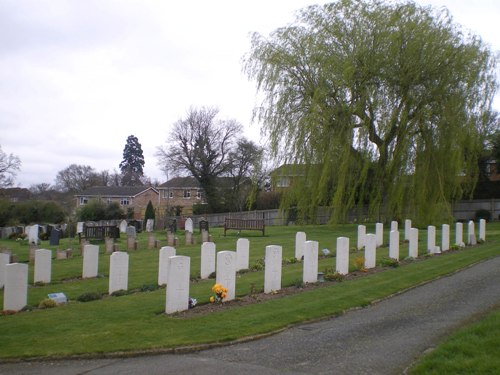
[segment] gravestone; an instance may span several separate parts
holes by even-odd
[[[167,230],[174,234],[177,230],[177,221],[174,217],[174,219],[168,219],[167,224]]]
[[[128,226],[126,231],[127,235],[127,249],[130,250],[137,250],[136,233],[136,227],[134,226]]]
[[[399,230],[398,223],[397,221],[392,221],[391,224],[391,231],[397,231]]]
[[[77,222],[77,230],[76,228],[77,234],[83,233],[84,222]]]
[[[201,246],[201,258],[200,275],[201,279],[207,279],[211,274],[215,272],[215,263],[216,247],[215,243],[211,242],[204,242]]]
[[[6,274],[6,265],[10,263],[10,254],[0,252],[0,289],[4,287]]]
[[[88,278],[93,278],[97,277],[98,271],[98,265],[99,247],[96,245],[92,245],[88,244],[84,246],[83,261],[83,268],[82,277],[83,279]]]
[[[409,241],[410,237],[410,231],[412,227],[412,221],[410,219],[406,219],[405,222],[404,239],[405,241]]]
[[[157,242],[153,233],[151,232],[149,232],[148,235],[148,249],[152,249],[156,248],[156,246]]]
[[[367,234],[365,240],[365,260],[364,267],[367,269],[374,268],[376,265],[376,238],[375,234]]]
[[[204,229],[202,229],[201,232],[201,239],[202,239],[201,241],[202,243],[207,242],[211,241],[210,240],[210,236],[208,231]]]
[[[174,232],[168,231],[167,234],[167,245],[170,246],[176,246],[176,244]]]
[[[427,251],[432,254],[436,254],[441,252],[438,246],[436,246],[436,231],[435,226],[430,225],[432,226],[428,226],[427,248]]]
[[[199,221],[199,227],[200,233],[203,233],[203,231],[209,232],[209,222],[207,220],[203,220],[203,219]]]
[[[389,253],[389,258],[397,260],[399,260],[399,231],[397,230],[393,230],[390,232]]]
[[[409,243],[409,257],[413,258],[417,258],[418,256],[418,229],[416,228],[411,228],[410,230]]]
[[[131,225],[127,227],[126,231],[127,237],[133,237],[135,239],[137,235],[136,227]]]
[[[39,243],[39,225],[35,224],[35,225],[30,226],[28,236],[28,240],[29,244],[35,244],[35,245]]]
[[[114,252],[114,248],[115,244],[114,243],[114,239],[109,237],[106,237],[105,240],[105,250],[106,254],[111,254]]]
[[[486,220],[484,219],[480,219],[479,224],[479,240],[481,241],[485,241],[486,239]]]
[[[19,311],[23,309],[27,304],[28,278],[28,264],[14,263],[6,265],[5,270],[4,300],[3,309],[6,310]]]
[[[357,249],[360,250],[364,248],[365,247],[366,237],[366,226],[362,225],[358,225],[357,236]]]
[[[58,246],[60,241],[61,235],[61,231],[57,229],[53,229],[51,230],[50,239],[50,245],[53,246]]]
[[[148,219],[146,223],[146,232],[152,232],[154,228],[154,219]]]
[[[468,234],[467,238],[468,240],[467,244],[470,246],[474,246],[478,243],[477,242],[475,234],[475,225],[473,221],[471,219],[468,223]]]
[[[194,243],[193,238],[193,233],[189,231],[185,231],[185,243],[186,245],[190,245]]]
[[[450,248],[450,226],[447,224],[443,224],[442,227],[442,232],[441,251],[448,251]]]
[[[297,260],[301,260],[304,255],[305,244],[306,240],[306,233],[304,232],[298,232],[296,233],[295,246],[295,257]]]
[[[336,271],[340,274],[345,275],[349,273],[349,237],[337,237],[336,258]]]
[[[124,252],[113,252],[110,258],[109,285],[108,293],[111,294],[116,291],[123,290],[125,291],[128,290],[128,277],[129,261],[129,257],[128,253]]]
[[[460,247],[464,247],[465,245],[463,241],[463,225],[461,222],[457,222],[456,224],[455,237],[455,244]]]
[[[194,232],[193,229],[193,222],[191,218],[187,218],[185,222],[185,231],[192,233]]]
[[[245,270],[249,268],[249,240],[245,238],[240,238],[237,240],[236,247],[236,271],[243,270]]]
[[[39,248],[38,245],[34,244],[35,243],[30,243],[29,246],[29,260],[30,262],[34,262],[35,258],[36,252]]]
[[[317,282],[318,274],[318,255],[319,243],[316,241],[305,241],[304,251],[303,256],[303,283],[313,283]]]
[[[376,223],[375,233],[377,242],[377,247],[379,247],[383,245],[383,223]]]
[[[56,260],[64,260],[68,259],[68,254],[67,250],[58,250],[60,249],[56,250]]]
[[[120,223],[119,227],[120,233],[126,233],[127,231],[127,229],[128,225],[126,220],[122,220]]]
[[[265,263],[264,286],[264,293],[268,293],[275,292],[281,289],[282,258],[282,246],[270,245],[266,246],[265,255]]]
[[[228,290],[226,299],[223,301],[229,301],[234,299],[236,294],[235,292],[236,286],[236,260],[237,256],[235,251],[221,251],[217,253],[216,276],[216,283],[220,284]]]
[[[190,258],[186,256],[174,256],[170,258],[168,268],[168,275],[166,293],[166,303],[165,312],[169,314],[186,310],[189,308],[189,294],[190,272]]]
[[[165,246],[160,249],[159,254],[159,258],[158,281],[158,285],[163,285],[167,284],[168,280],[168,274],[169,270],[168,266],[170,257],[176,256],[176,248],[169,246]]]
[[[52,250],[40,249],[36,251],[35,255],[34,276],[34,280],[33,278],[34,283],[40,282],[45,283],[51,283],[51,272]]]

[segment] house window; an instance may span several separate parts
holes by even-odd
[[[203,190],[199,189],[197,191],[197,199],[201,199],[202,197],[202,191]]]
[[[107,203],[108,205],[112,203],[114,201],[110,198],[107,198]]]
[[[80,197],[80,205],[86,205],[88,202],[88,197]]]
[[[129,205],[129,199],[127,198],[123,198],[120,200],[120,204],[123,206],[125,206]]]
[[[186,189],[185,191],[184,189],[184,198],[189,199],[191,198],[191,190]]]
[[[287,177],[279,177],[277,180],[276,186],[279,187],[286,187],[290,186],[290,179]]]
[[[169,194],[169,198],[173,198],[173,191],[170,191]]]
[[[163,190],[163,198],[167,199],[168,198],[173,198],[173,191],[169,190]]]

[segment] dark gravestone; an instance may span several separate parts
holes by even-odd
[[[53,246],[58,246],[61,235],[61,231],[58,229],[52,229],[50,235],[50,245]]]
[[[176,233],[177,227],[177,223],[176,219],[169,219],[167,225],[168,231],[172,233]]]
[[[207,220],[200,220],[199,222],[199,226],[200,234],[203,230],[209,232],[209,224]]]

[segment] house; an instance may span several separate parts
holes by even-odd
[[[32,194],[29,189],[23,188],[15,187],[13,188],[8,188],[0,189],[0,199],[4,199],[14,203],[25,201],[32,199]]]
[[[99,200],[107,203],[118,202],[125,212],[132,212],[133,219],[137,220],[144,219],[146,208],[150,200],[157,213],[160,208],[160,196],[159,192],[156,188],[148,186],[95,186],[85,190],[79,194],[75,195],[76,199],[76,207],[78,208],[89,203],[91,200]]]
[[[270,172],[271,184],[271,191],[281,191],[285,190],[290,187],[299,179],[303,178],[305,175],[305,165],[299,164],[284,164]]]
[[[197,180],[193,177],[175,177],[157,187],[159,193],[161,209],[166,211],[170,215],[178,216],[183,215],[189,215],[193,213],[193,205],[198,204],[205,204],[206,202],[204,197],[203,190]]]

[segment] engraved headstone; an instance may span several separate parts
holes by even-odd
[[[467,238],[468,240],[467,244],[471,246],[473,246],[477,244],[477,242],[475,234],[475,225],[474,221],[470,220],[468,223],[468,234]]]
[[[209,242],[210,238],[209,240],[209,232],[207,230],[203,229],[202,228],[201,233],[202,243],[207,242]]]
[[[127,231],[127,229],[128,225],[126,220],[122,220],[120,223],[119,227],[120,233],[126,233]]]
[[[129,225],[126,230],[127,237],[133,237],[135,240],[137,231],[136,232],[136,227],[134,226]]]
[[[375,231],[377,243],[377,247],[379,247],[383,245],[383,223],[376,223],[376,226]]]
[[[47,283],[51,283],[51,272],[52,250],[40,249],[36,250],[35,257],[34,273],[34,277],[33,281],[36,283],[38,282]]]
[[[185,222],[185,231],[192,233],[193,233],[193,220],[191,218],[187,218]]]
[[[84,226],[84,222],[77,222],[77,234],[83,233]]]
[[[0,289],[4,287],[6,274],[6,265],[10,263],[10,254],[0,252]]]
[[[265,264],[264,287],[264,293],[269,293],[277,291],[281,289],[282,258],[282,247],[275,245],[266,246],[265,255]]]
[[[416,228],[411,228],[410,230],[409,245],[409,257],[412,258],[417,258],[418,256],[418,229]]]
[[[220,284],[228,290],[226,299],[223,301],[229,301],[234,299],[236,294],[235,292],[236,286],[236,260],[237,256],[235,251],[221,251],[217,253],[216,276],[216,283]]]
[[[397,260],[399,260],[399,231],[397,230],[393,230],[390,232],[389,253],[389,258]]]
[[[152,232],[154,228],[154,219],[148,219],[146,223],[146,232]]]
[[[436,231],[435,226],[430,225],[432,226],[428,226],[428,227],[427,248],[428,252],[432,254],[440,253],[440,249],[436,245]]]
[[[237,240],[236,249],[236,260],[237,262],[236,267],[236,271],[248,269],[249,267],[249,240],[245,238],[240,238]]]
[[[186,310],[189,308],[189,293],[190,271],[190,258],[186,256],[174,256],[169,258],[168,267],[168,275],[166,293],[166,303],[165,312],[169,314]]]
[[[35,225],[30,226],[28,236],[28,240],[29,244],[35,244],[35,245],[39,243],[39,225],[35,224]]]
[[[349,273],[349,237],[337,237],[336,258],[336,271],[340,274],[345,275]]]
[[[6,310],[21,311],[27,304],[28,278],[28,264],[13,263],[6,265],[5,270],[4,300],[3,309]]]
[[[165,246],[160,249],[159,254],[159,260],[158,281],[158,285],[162,285],[167,284],[168,280],[168,270],[169,270],[168,266],[170,257],[176,256],[176,248],[169,246]]]
[[[110,258],[109,285],[108,293],[111,294],[116,291],[123,290],[125,291],[128,290],[128,279],[129,257],[128,253],[124,252],[113,252]]]
[[[391,231],[397,231],[399,230],[398,223],[397,221],[392,221],[391,224]]]
[[[85,245],[84,249],[83,260],[83,267],[82,278],[92,278],[97,277],[98,271],[98,265],[99,247],[96,245]]]
[[[365,244],[365,260],[364,267],[367,269],[374,268],[376,265],[376,238],[375,234],[368,234],[366,235]]]
[[[60,241],[61,235],[61,231],[57,229],[52,229],[50,235],[50,245],[53,246],[58,246]]]
[[[304,259],[303,264],[303,283],[313,283],[317,282],[318,274],[318,255],[319,243],[316,241],[305,241],[304,251],[303,255]]]
[[[464,247],[465,245],[463,241],[463,225],[461,222],[457,222],[456,224],[455,235],[455,244],[460,247]]]
[[[105,248],[106,254],[112,254],[114,251],[114,239],[109,237],[106,237],[105,240]]]
[[[409,241],[410,237],[410,231],[412,227],[412,221],[410,219],[406,219],[405,222],[404,240],[407,241]]]
[[[479,224],[479,240],[481,241],[485,241],[486,239],[486,220],[484,219],[480,219]]]
[[[154,234],[151,232],[149,232],[148,235],[148,249],[154,249],[156,246],[156,242],[157,244]]]
[[[295,258],[299,260],[301,260],[304,255],[305,244],[306,240],[306,233],[304,232],[298,232],[296,233],[295,246]]]
[[[358,225],[357,238],[357,249],[360,250],[364,248],[365,247],[366,235],[366,226],[362,225]]]
[[[211,242],[204,242],[201,246],[201,264],[200,275],[201,279],[207,279],[211,274],[215,272],[215,263],[216,247],[215,243]]]
[[[450,249],[450,226],[447,224],[443,224],[442,227],[442,232],[441,251],[446,251]]]

